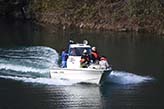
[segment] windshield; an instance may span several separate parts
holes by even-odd
[[[72,56],[81,56],[84,50],[86,49],[88,54],[90,54],[91,50],[91,48],[87,47],[79,47],[77,48],[70,48],[69,51],[69,55]]]

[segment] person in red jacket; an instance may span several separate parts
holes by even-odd
[[[98,64],[100,59],[99,53],[97,52],[96,47],[92,47],[91,54],[91,59],[92,63]]]

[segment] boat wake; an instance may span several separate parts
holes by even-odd
[[[65,80],[55,79],[56,80],[49,78],[40,78],[42,77],[34,78],[23,77],[11,76],[0,76],[0,78],[7,79],[9,79],[23,82],[28,83],[40,84],[47,85],[72,85],[76,83],[75,81],[69,81]]]
[[[19,81],[27,83],[43,84],[50,85],[71,85],[77,83],[76,81],[60,80],[56,79],[56,80],[49,78],[49,72],[50,68],[54,67],[55,65],[57,68],[58,64],[58,53],[54,49],[47,47],[38,46],[34,46],[32,47],[26,47],[7,49],[0,49],[0,78],[3,79]]]
[[[134,74],[126,72],[116,71],[112,71],[110,75],[109,74],[107,82],[110,83],[125,85],[134,84],[132,85],[136,84],[139,84],[147,82],[154,80],[154,78],[147,76],[141,76]],[[79,83],[76,81],[65,80],[55,79],[47,78],[39,77],[35,78],[27,77],[9,76],[4,76],[0,75],[0,78],[9,79],[15,80],[17,81],[21,81],[27,83],[41,84],[50,85],[71,85]]]
[[[24,76],[28,75],[28,77],[41,76],[47,75],[47,74],[49,70],[52,66],[57,66],[58,54],[56,51],[50,48],[46,47],[38,46],[34,46],[36,47],[25,47],[9,49],[0,49],[0,75],[5,75],[12,76],[10,75],[17,76]]]
[[[36,46],[34,47],[25,47],[10,49],[0,49],[0,78],[9,79],[13,80],[20,81],[27,83],[45,84],[50,85],[70,85],[78,83],[77,81],[61,80],[56,79],[56,80],[49,78],[49,70],[54,66],[58,66],[58,58],[59,54],[53,49],[48,47]],[[110,75],[108,77],[107,82],[118,84],[137,84],[153,80],[154,79],[148,76],[141,76],[131,73],[119,71],[112,71]]]

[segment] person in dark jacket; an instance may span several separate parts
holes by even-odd
[[[87,68],[89,66],[90,62],[90,58],[87,52],[87,50],[84,50],[82,56],[81,57],[80,64],[82,68]]]
[[[64,48],[61,55],[62,64],[61,62],[62,65],[61,66],[62,68],[66,68],[67,66],[67,62],[68,54],[66,49]]]

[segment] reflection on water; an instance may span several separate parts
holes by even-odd
[[[102,98],[101,98],[103,102],[103,106],[105,106],[105,109],[109,109],[107,108],[114,109],[130,109],[134,108],[141,109],[153,109],[154,107],[160,109],[162,109],[164,106],[162,102],[163,102],[164,93],[163,95],[161,92],[161,87],[158,87],[153,84],[154,85],[147,84],[143,84],[141,85],[105,85],[99,90],[101,90]]]
[[[87,85],[88,86],[82,85],[75,85],[77,86],[65,87],[63,91],[62,89],[62,93],[60,97],[61,97],[61,102],[60,100],[56,100],[59,102],[55,102],[61,104],[61,103],[64,105],[60,107],[66,107],[72,109],[70,108],[76,107],[83,108],[81,107],[86,108],[90,108],[88,107],[95,108],[101,108],[101,105],[102,107],[100,100],[101,102],[101,95],[100,97],[99,87],[95,86]],[[55,90],[51,90],[52,92],[50,93],[55,93]],[[65,101],[65,103],[62,102]]]
[[[45,85],[27,84],[19,82],[8,80],[7,81],[2,79],[0,79],[0,86],[1,84],[0,93],[1,91],[0,96],[1,97],[0,102],[0,106],[1,108],[18,109],[46,109],[44,108],[53,109],[61,109],[70,108],[68,109],[77,108],[84,109],[88,108],[95,109],[129,109],[133,108],[146,109],[152,109],[156,108],[161,109],[163,108],[163,95],[161,90],[160,92],[160,87],[156,87],[155,84],[129,85],[106,84],[101,87],[93,85],[82,84],[78,84],[69,86],[65,86]],[[8,85],[3,84],[8,82]]]

